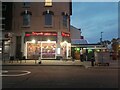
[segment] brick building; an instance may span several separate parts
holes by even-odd
[[[57,59],[61,57],[65,58],[69,58],[67,57],[71,56],[71,49],[70,30],[70,15],[72,15],[72,3],[70,2],[58,2],[60,3],[54,2],[49,2],[45,1],[47,2],[14,2],[12,4],[12,31],[11,29],[8,33],[10,34],[10,49],[9,51],[10,55],[8,56],[15,56],[16,58],[20,58],[24,56],[25,56],[26,59],[38,59],[38,58],[40,55],[42,59]]]

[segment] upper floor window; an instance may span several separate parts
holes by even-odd
[[[45,25],[52,25],[52,15],[50,14],[45,14]]]
[[[45,0],[45,6],[52,6],[52,0]]]
[[[66,27],[68,26],[68,14],[63,12],[62,14],[63,16],[63,26]]]
[[[2,11],[6,11],[6,5],[2,5]]]
[[[23,14],[23,26],[27,26],[30,25],[30,15],[29,14],[25,14],[24,16]]]
[[[63,26],[67,27],[67,16],[65,15],[63,15]]]
[[[53,21],[52,18],[54,13],[52,11],[46,10],[48,11],[43,12],[43,15],[45,15],[45,26],[52,26]]]
[[[23,5],[23,7],[30,7],[30,2],[24,2]]]
[[[32,15],[30,11],[25,10],[22,14],[23,16],[23,26],[30,26],[30,21],[31,15]]]
[[[2,30],[5,30],[5,24],[2,24]]]
[[[4,17],[0,19],[0,22],[3,24],[0,24],[0,28],[1,30],[5,30],[5,18]]]

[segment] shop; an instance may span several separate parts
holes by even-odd
[[[71,43],[69,43],[65,41],[61,43],[62,58],[65,59],[69,59],[71,56]]]
[[[33,42],[35,41],[27,41],[26,44],[26,52],[25,50],[26,55],[25,55],[27,59],[38,59],[38,57],[41,57],[41,59],[56,59],[56,41],[39,41],[36,43]]]
[[[90,61],[92,57],[92,56],[97,57],[96,54],[97,53],[102,52],[100,51],[105,51],[106,49],[106,47],[101,46],[103,45],[93,44],[86,44],[84,45],[72,45],[72,56],[73,58],[78,60],[81,59],[85,61]],[[82,59],[81,57],[82,54]]]
[[[70,34],[69,33],[61,32],[62,40],[61,44],[60,42],[62,54],[63,59],[69,59],[71,56],[71,43]]]
[[[67,59],[71,56],[71,44],[68,38],[71,35],[65,34],[67,33],[63,33],[59,34],[62,36],[60,37],[58,37],[58,33],[56,32],[26,32],[24,38],[24,46],[23,44],[24,51],[23,55],[27,58],[25,59],[39,59],[37,58],[41,57],[41,59],[58,59],[58,57],[61,57]]]

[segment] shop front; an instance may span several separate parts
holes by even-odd
[[[90,61],[93,56],[96,57],[97,57],[96,54],[97,53],[101,52],[102,50],[106,50],[106,48],[101,45],[95,44],[91,45],[93,44],[83,44],[79,45],[72,45],[72,49],[71,47],[72,51],[71,54],[72,52],[72,57],[75,59],[79,60]]]
[[[63,38],[61,34],[61,36],[62,40],[61,41],[59,36],[58,38],[58,33],[56,32],[27,32],[25,33],[24,42],[24,55],[26,58],[27,59],[39,59],[37,58],[41,57],[41,59],[57,59],[59,55],[60,57],[61,55],[61,57],[66,59],[71,56],[71,44],[68,40]]]
[[[71,43],[70,34],[69,33],[61,32],[62,40],[61,45],[62,57],[65,59],[69,59],[71,56]]]
[[[56,59],[56,41],[48,41],[50,42],[46,41],[38,41],[37,43],[33,43],[33,41],[27,41],[26,44],[26,55],[27,59],[39,59],[37,58],[41,57],[41,59]]]
[[[32,32],[30,33],[31,32],[25,34],[25,39],[24,54],[27,59],[39,59],[37,58],[41,57],[41,59],[56,59],[56,45],[57,33],[53,32]]]

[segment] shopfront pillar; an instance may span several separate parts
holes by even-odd
[[[24,31],[21,36],[21,55],[24,56],[25,52],[24,54],[24,50],[25,42],[24,44],[25,40],[24,42],[25,35]]]
[[[61,45],[62,39],[61,32],[58,32],[57,37],[57,49],[56,47],[57,51],[57,55],[58,57],[62,56]]]
[[[10,56],[14,56],[15,58],[15,53],[16,41],[16,37],[12,35],[11,39],[10,40]]]

